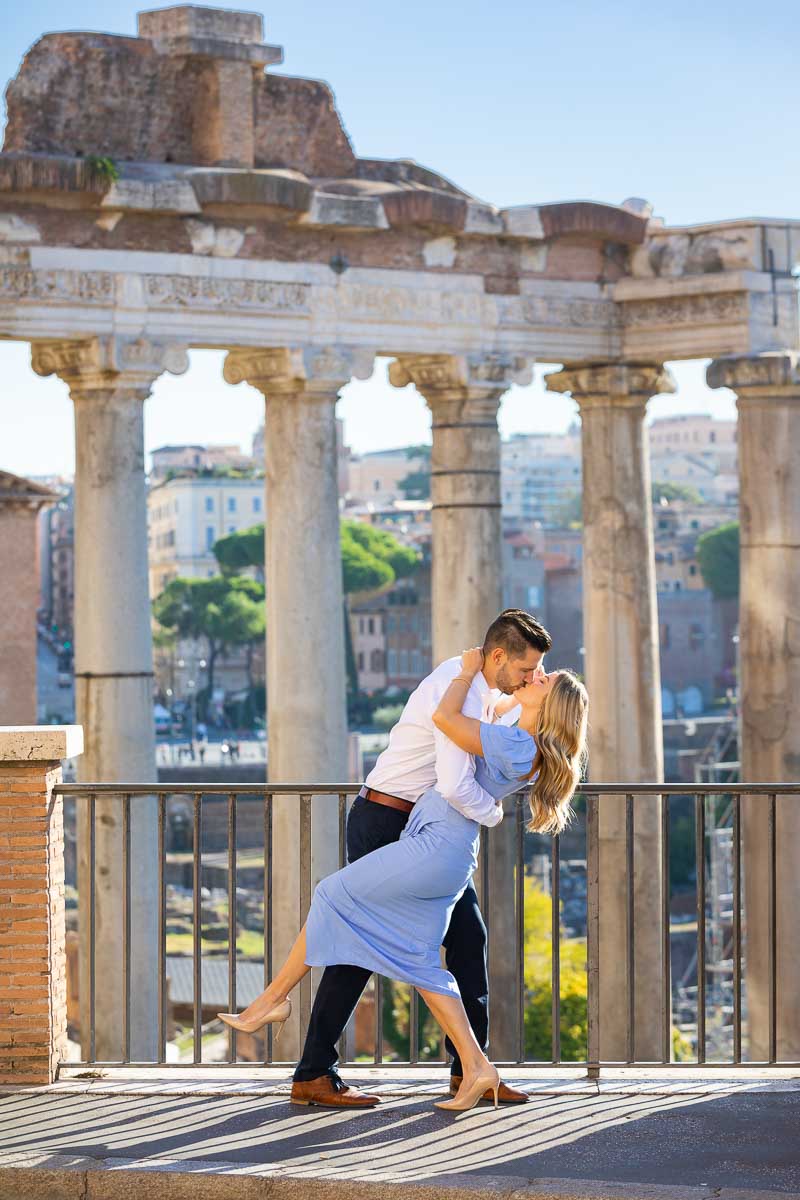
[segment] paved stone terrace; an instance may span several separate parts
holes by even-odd
[[[366,1197],[451,1200],[481,1193],[504,1200],[543,1197],[634,1200],[757,1200],[800,1195],[800,1080],[768,1073],[647,1075],[642,1072],[619,1072],[592,1083],[579,1074],[516,1071],[508,1077],[531,1093],[532,1102],[522,1108],[482,1108],[456,1118],[431,1108],[446,1079],[442,1072],[362,1070],[356,1077],[385,1098],[376,1111],[348,1113],[290,1106],[285,1072],[256,1070],[177,1070],[167,1073],[120,1071],[104,1077],[64,1078],[50,1088],[0,1089],[0,1200],[109,1200],[145,1192],[164,1198],[249,1197]]]

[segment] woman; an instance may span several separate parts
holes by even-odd
[[[437,1107],[458,1112],[472,1107],[490,1087],[497,1103],[498,1073],[482,1052],[471,1029],[453,975],[441,967],[439,950],[454,906],[478,864],[479,824],[463,816],[432,789],[419,799],[398,842],[380,848],[321,881],[315,891],[308,917],[287,959],[263,993],[239,1016],[218,1014],[232,1028],[253,1032],[271,1022],[283,1024],[292,1011],[288,995],[311,967],[349,963],[413,985],[458,1050],[463,1070],[462,1082],[454,1099],[437,1102]],[[508,707],[521,704],[519,723],[515,728],[466,718],[460,710],[473,679],[484,663],[481,649],[471,650],[462,655],[462,672],[451,682],[432,720],[465,751],[476,756],[476,778],[498,802],[530,778],[530,831],[558,833],[570,819],[570,801],[580,778],[585,754],[588,701],[583,685],[568,670],[539,675],[506,702]]]

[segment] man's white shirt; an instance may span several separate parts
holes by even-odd
[[[462,668],[460,656],[441,663],[412,693],[398,722],[391,731],[389,743],[365,781],[367,787],[413,802],[434,786],[445,799],[466,817],[490,827],[500,823],[503,815],[502,806],[475,780],[475,757],[462,750],[433,725],[432,716],[449,685]],[[494,708],[503,694],[497,689],[491,689],[482,673],[477,673],[469,689],[462,708],[464,715],[487,722],[494,721]],[[508,725],[516,719],[518,708],[497,719]]]

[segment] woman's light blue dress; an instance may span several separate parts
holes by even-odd
[[[460,995],[454,976],[440,966],[440,948],[454,907],[477,865],[480,824],[463,816],[432,788],[417,801],[399,841],[378,849],[322,880],[315,890],[307,921],[307,964],[311,966],[357,965],[395,980],[438,993]],[[480,734],[484,757],[476,759],[476,780],[497,800],[515,790],[530,772],[536,748],[532,736],[516,727],[481,723]]]

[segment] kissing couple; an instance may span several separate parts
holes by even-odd
[[[337,1044],[372,972],[414,986],[443,1030],[452,1060],[450,1098],[436,1107],[463,1112],[484,1098],[504,1103],[525,1103],[527,1096],[503,1083],[488,1057],[488,1008],[487,935],[472,877],[478,861],[480,826],[495,827],[503,818],[503,798],[529,782],[530,831],[558,834],[571,818],[570,802],[583,771],[589,701],[583,684],[568,669],[546,673],[541,660],[553,642],[544,627],[524,610],[506,609],[490,625],[482,646],[440,664],[413,692],[347,818],[348,865],[321,881],[315,890],[307,919],[286,960],[264,991],[240,1015],[218,1014],[232,1028],[252,1033],[269,1023],[283,1023],[291,1013],[290,993],[312,967],[325,967],[314,1003],[303,1056],[295,1072],[291,1100],[298,1104],[340,1108],[374,1107],[380,1098],[345,1085],[335,1070]],[[447,970],[439,964],[443,944]]]

